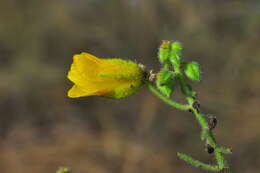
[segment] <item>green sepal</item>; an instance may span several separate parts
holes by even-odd
[[[200,75],[201,77],[200,72],[201,74],[199,64],[196,62],[189,62],[185,64],[184,67],[184,71],[186,76],[191,80],[196,81],[200,81]]]
[[[169,61],[170,49],[170,45],[171,47],[170,41],[168,41],[164,40],[164,42],[163,40],[160,46],[158,54],[159,58],[159,61],[163,64],[168,62]]]
[[[156,84],[157,87],[160,92],[167,97],[170,97],[174,89],[176,84],[176,80],[175,80],[173,72],[170,72],[166,66],[159,72],[159,73],[157,77]]]

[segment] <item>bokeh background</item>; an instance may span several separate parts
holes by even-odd
[[[196,60],[201,64],[203,81],[193,85],[198,92],[203,112],[217,116],[219,123],[214,132],[219,143],[233,148],[234,154],[226,156],[234,172],[239,173],[258,173],[260,168],[260,91],[260,1],[214,0],[110,0],[46,0],[42,1],[30,0],[0,0],[0,147],[0,171],[6,173],[53,173],[61,166],[69,167],[75,173],[170,173],[174,172],[191,173],[204,172],[186,164],[177,158],[176,151],[187,153],[202,161],[214,163],[213,157],[205,152],[204,145],[199,139],[200,128],[194,118],[190,113],[172,109],[150,93],[147,89],[143,88],[135,95],[123,100],[114,100],[97,97],[74,99],[67,98],[66,92],[72,85],[66,77],[74,54],[86,51],[100,57],[118,57],[135,60],[146,65],[148,69],[159,70],[157,51],[161,40],[179,40],[184,46],[183,56],[187,60]],[[177,90],[174,97],[180,101],[184,101]]]

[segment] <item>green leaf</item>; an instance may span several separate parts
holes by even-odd
[[[185,64],[184,69],[185,75],[191,80],[196,81],[200,81],[200,72],[201,74],[199,64],[196,62],[189,62]]]
[[[173,42],[172,41],[171,47],[172,51],[173,51],[179,55],[180,55],[182,48],[181,43],[177,41]]]
[[[182,47],[180,43],[178,42],[172,42],[171,46],[170,59],[171,62],[175,68],[179,68],[181,63],[181,53]]]
[[[159,57],[160,62],[163,64],[168,62],[169,61],[170,49],[170,41],[168,41],[164,40],[160,46],[158,55]]]
[[[181,88],[182,93],[186,96],[193,97],[195,93],[192,91],[192,87],[188,84],[184,78],[185,77],[181,75],[180,77],[179,75],[180,90]]]
[[[174,76],[173,72],[171,72],[167,69],[169,68],[165,66],[160,72],[157,77],[156,84],[157,87],[160,92],[167,97],[170,97],[175,87],[176,82]]]

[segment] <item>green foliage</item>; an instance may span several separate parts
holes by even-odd
[[[185,76],[189,79],[193,81],[200,81],[200,68],[198,62],[185,62],[182,60],[181,53],[182,47],[180,43],[178,42],[163,41],[158,53],[160,62],[164,66],[158,74],[156,80],[156,85],[157,89],[153,88],[152,84],[149,82],[147,83],[150,90],[162,100],[166,103],[178,109],[183,110],[188,110],[193,113],[201,127],[201,140],[205,142],[206,146],[212,150],[207,150],[209,154],[214,153],[215,158],[217,165],[215,166],[201,162],[192,158],[186,154],[178,153],[179,158],[196,167],[202,168],[211,171],[217,171],[230,170],[224,158],[223,153],[231,153],[231,149],[221,147],[217,143],[214,137],[212,132],[213,128],[212,124],[206,116],[200,112],[199,103],[195,98],[196,93],[186,79]],[[186,98],[188,104],[184,104],[178,103],[169,98],[177,84],[179,84],[181,91]]]
[[[164,66],[162,70],[161,70],[157,76],[156,85],[159,91],[163,94],[168,97],[170,97],[175,87],[176,81],[176,79],[174,77],[174,73],[169,71],[167,64],[166,66]]]
[[[184,69],[185,75],[191,80],[196,81],[200,81],[200,68],[198,63],[196,62],[189,62],[185,64]]]
[[[184,76],[180,75],[179,80],[180,86],[182,93],[186,96],[193,97],[194,96],[194,92],[192,92],[192,89],[190,85],[184,80],[183,81],[183,77]]]
[[[172,42],[171,44],[170,59],[169,57],[170,61],[174,67],[175,69],[175,71],[179,72],[179,69],[182,61],[181,58],[181,53],[182,47],[180,43],[178,42]]]
[[[176,54],[180,56],[182,50],[182,46],[181,46],[180,42],[172,42],[171,47],[173,55],[174,54]]]
[[[170,49],[171,43],[170,45],[170,41],[163,41],[159,49],[159,54],[158,52],[159,60],[162,64],[170,62],[169,61]]]

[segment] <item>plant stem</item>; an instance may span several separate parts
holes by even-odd
[[[207,170],[213,171],[216,172],[214,171],[219,171],[219,170],[218,166],[206,164],[204,163],[194,159],[185,154],[181,153],[177,153],[178,157],[183,160],[195,166],[203,169],[203,168]]]
[[[178,109],[183,110],[189,110],[190,108],[190,106],[188,105],[181,104],[174,101],[161,94],[158,90],[154,88],[150,82],[147,82],[147,85],[148,89],[161,99],[163,101],[167,104],[172,106]]]
[[[228,167],[222,154],[219,146],[217,143],[215,138],[212,132],[212,130],[210,130],[207,117],[201,113],[200,112],[198,109],[199,108],[194,107],[194,104],[196,101],[189,93],[193,93],[192,88],[188,86],[183,75],[180,75],[179,79],[182,86],[180,86],[184,88],[186,87],[191,90],[188,94],[184,93],[186,95],[186,99],[188,102],[191,108],[191,111],[195,116],[201,127],[202,131],[202,140],[206,140],[206,144],[207,142],[214,150],[215,157],[218,165],[218,167],[221,171],[224,168],[228,168]],[[206,136],[203,136],[204,135]]]
[[[211,171],[217,171],[220,173],[227,172],[231,172],[223,156],[223,153],[231,153],[231,149],[224,148],[218,145],[212,131],[215,128],[217,121],[214,117],[208,117],[200,112],[200,106],[199,102],[195,99],[196,93],[188,83],[187,78],[193,81],[200,81],[200,69],[198,63],[194,62],[184,62],[181,57],[182,45],[178,42],[163,41],[160,47],[159,52],[159,59],[162,65],[171,71],[167,72],[175,74],[171,76],[173,81],[177,81],[180,86],[181,91],[186,98],[188,104],[181,104],[176,102],[169,98],[171,94],[174,89],[170,83],[166,83],[167,91],[159,85],[161,78],[168,76],[170,75],[161,70],[160,75],[156,80],[157,88],[155,89],[150,81],[146,82],[148,88],[152,92],[162,100],[166,103],[178,109],[183,110],[188,110],[194,114],[198,122],[201,127],[201,140],[205,142],[207,149],[208,153],[214,153],[217,164],[216,166],[204,163],[194,159],[187,155],[180,153],[178,153],[179,158],[196,167],[199,167]]]
[[[218,166],[220,170],[224,168],[228,168],[228,167],[226,163],[222,154],[221,149],[217,142],[216,141],[215,137],[213,135],[212,131],[210,130],[209,129],[207,121],[207,119],[204,115],[200,113],[194,108],[192,108],[192,112],[193,112],[196,118],[200,125],[202,130],[204,130],[205,135],[206,133],[205,139],[208,144],[212,147],[214,148],[214,152],[217,163]]]
[[[208,119],[204,114],[200,113],[198,109],[193,106],[196,101],[194,98],[187,94],[186,97],[188,104],[182,104],[178,103],[163,95],[156,89],[154,88],[150,82],[147,82],[147,86],[150,91],[152,92],[167,104],[168,104],[178,109],[183,110],[190,110],[195,116],[201,127],[202,131],[202,140],[206,141],[206,143],[210,145],[214,150],[214,154],[217,162],[217,166],[211,166],[213,165],[203,163],[192,158],[184,154],[178,152],[178,156],[185,161],[197,167],[198,167],[211,171],[220,171],[224,169],[229,169],[228,165],[226,163],[222,153],[228,152],[232,152],[231,151],[230,149],[224,149],[218,145],[212,132],[209,127],[208,123]],[[185,78],[180,78],[180,83],[184,84],[185,86],[186,82],[187,81],[183,82]],[[191,87],[183,86],[189,88]],[[193,92],[191,89],[191,93]]]

